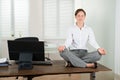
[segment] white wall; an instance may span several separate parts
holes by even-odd
[[[2,38],[0,41],[1,45],[0,43],[0,48],[1,48],[0,50],[1,54],[0,52],[0,57],[5,57],[9,59],[8,49],[7,40],[14,40],[14,37],[10,37],[12,38]]]
[[[119,75],[119,80],[120,78],[120,35],[119,37],[120,31],[120,0],[116,0],[116,19],[115,32],[115,71],[116,75]],[[117,80],[117,79],[116,78],[116,80]]]

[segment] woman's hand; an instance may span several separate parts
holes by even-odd
[[[62,52],[65,48],[65,46],[59,46],[58,49],[59,52]]]
[[[102,55],[105,55],[106,53],[106,52],[104,48],[98,48],[98,52]]]

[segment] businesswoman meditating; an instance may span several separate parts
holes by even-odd
[[[84,23],[86,16],[86,12],[82,9],[77,9],[75,12],[76,25],[72,26],[68,31],[68,35],[64,45],[58,47],[58,51],[60,52],[61,57],[63,57],[63,59],[67,62],[67,66],[82,67],[87,67],[96,68],[97,66],[97,65],[96,61],[100,60],[101,56],[106,54],[106,51],[98,45],[95,39],[94,33],[92,29]],[[87,42],[91,44],[95,49],[96,47],[96,51],[95,51],[88,53],[87,48],[86,46]]]

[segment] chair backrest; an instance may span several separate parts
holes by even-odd
[[[17,41],[38,41],[40,40],[36,37],[23,37],[15,39]]]

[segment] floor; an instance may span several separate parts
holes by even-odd
[[[71,76],[67,74],[65,75],[56,75],[45,77],[47,76],[37,77],[32,80],[56,80],[57,77],[57,80],[90,80],[90,74],[72,74]],[[100,72],[96,73],[96,80],[114,80],[114,76],[112,72]],[[120,80],[120,79],[119,78],[119,80]]]
[[[66,74],[62,75],[49,75],[38,77],[33,78],[33,80],[90,80],[89,74],[76,74],[68,75],[70,74]],[[112,71],[106,71],[102,72],[97,72],[96,75],[96,80],[114,80],[114,74],[113,75]],[[15,77],[9,77],[7,78],[0,78],[0,80],[16,80]],[[17,80],[28,80],[25,78],[23,79],[23,77],[19,77],[19,79]],[[116,80],[120,80],[120,77],[119,79],[115,79]]]

